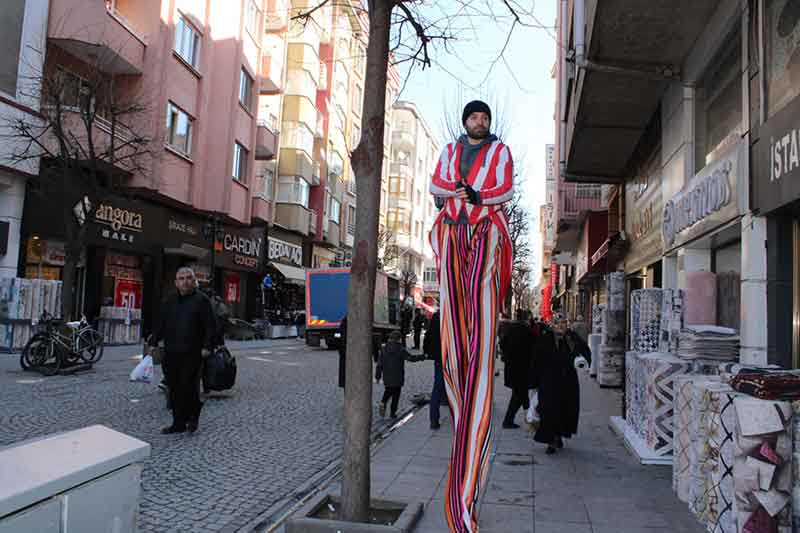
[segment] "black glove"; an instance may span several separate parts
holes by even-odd
[[[457,185],[456,189],[464,189],[467,193],[468,197],[467,201],[472,204],[479,205],[481,201],[479,193],[475,190],[468,184],[462,181]]]

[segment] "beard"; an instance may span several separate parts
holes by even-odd
[[[466,128],[467,134],[471,138],[477,140],[483,140],[489,136],[489,129],[481,126],[476,126],[472,128]]]

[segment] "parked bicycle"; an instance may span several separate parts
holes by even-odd
[[[44,312],[40,318],[38,325],[39,329],[28,342],[21,353],[20,364],[23,370],[34,369],[47,376],[54,375],[63,367],[83,363],[91,365],[97,362],[102,358],[104,346],[102,334],[90,326],[84,315],[80,321],[64,322]]]

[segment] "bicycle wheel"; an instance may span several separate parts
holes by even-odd
[[[79,334],[76,343],[76,351],[84,362],[92,364],[98,362],[102,357],[104,349],[104,342],[102,334],[93,329],[86,329]]]
[[[26,344],[20,356],[20,364],[23,370],[29,370],[37,367],[46,362],[50,357],[53,347],[46,334],[39,333],[34,335]]]

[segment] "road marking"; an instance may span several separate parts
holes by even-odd
[[[38,379],[22,379],[16,380],[17,383],[24,384],[35,384],[44,381],[44,380],[45,379],[42,378]]]
[[[286,366],[301,366],[301,363],[282,361],[278,361],[271,359],[255,356],[246,357],[251,360],[263,362],[274,363]]]
[[[251,356],[247,359],[264,362],[275,362],[274,360],[260,357],[255,356]]]
[[[273,353],[270,351],[261,351],[260,354],[264,355],[268,355]]]
[[[135,403],[139,402],[141,400],[139,399],[130,399],[130,402]]]

